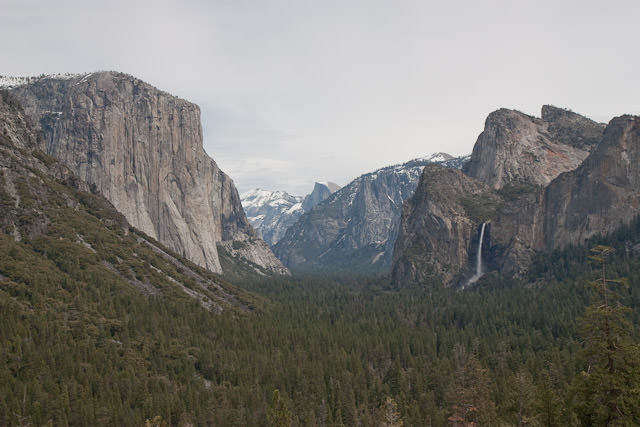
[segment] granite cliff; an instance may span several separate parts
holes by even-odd
[[[314,208],[317,205],[328,198],[332,194],[339,190],[340,186],[332,182],[320,183],[316,182],[313,189],[311,193],[304,197],[302,204],[303,211],[307,212]]]
[[[412,195],[425,165],[436,162],[453,167],[460,167],[465,159],[438,153],[430,157],[411,161],[401,165],[389,166],[361,176],[334,193],[328,198],[300,217],[297,222],[288,229],[285,235],[274,248],[274,252],[289,268],[298,270],[363,272],[386,271],[390,268],[393,246],[397,235],[403,201]]]
[[[480,181],[468,177],[459,170],[448,168],[438,165],[428,165],[424,169],[414,195],[403,206],[398,235],[393,252],[393,276],[396,281],[411,283],[417,283],[436,277],[447,283],[452,282],[461,271],[467,270],[469,248],[475,247],[474,239],[479,220],[469,214],[468,203],[485,200],[487,205],[496,203],[496,195],[488,196],[490,189]]]
[[[540,245],[541,249],[550,250],[569,244],[579,244],[596,234],[613,232],[620,224],[627,224],[640,213],[640,117],[627,115],[612,119],[606,128],[602,140],[585,161],[575,170],[561,175],[546,188],[544,195],[543,215],[544,225],[544,240]]]
[[[100,303],[101,292],[117,295],[128,303],[140,295],[196,300],[202,307],[213,312],[247,312],[255,299],[207,271],[187,261],[131,226],[124,217],[101,195],[92,193],[89,185],[80,179],[65,165],[43,152],[44,141],[34,123],[24,112],[17,99],[0,89],[0,282],[5,290],[16,296],[27,295],[29,300],[44,298],[46,307],[65,317],[71,313],[85,312],[87,316],[96,316],[90,304],[77,304],[78,300],[91,295],[92,304]]]
[[[545,186],[561,173],[574,169],[579,166],[602,136],[605,126],[570,111],[546,105],[542,109],[541,118],[532,117],[515,110],[501,109],[492,113],[487,117],[484,130],[479,136],[475,144],[470,161],[465,166],[463,170],[469,176],[479,179],[494,189],[498,189],[509,183],[521,183]]]
[[[560,248],[568,244],[580,244],[596,234],[610,232],[620,225],[629,222],[640,213],[640,169],[637,165],[640,158],[639,118],[630,116],[615,118],[605,127],[569,111],[545,106],[540,120],[515,111],[499,110],[488,117],[484,131],[478,139],[470,161],[463,169],[464,175],[450,176],[451,171],[426,168],[414,196],[404,204],[399,236],[394,251],[393,276],[397,285],[424,282],[430,278],[440,280],[446,285],[461,285],[470,277],[477,251],[481,225],[488,224],[483,241],[482,261],[485,271],[494,270],[517,275],[525,272],[535,253]]]
[[[218,248],[231,248],[234,242],[242,242],[243,251],[235,253],[243,260],[262,272],[284,273],[288,272],[248,223],[233,182],[203,150],[199,106],[159,90],[129,75],[113,72],[101,72],[74,76],[62,76],[31,79],[11,90],[23,105],[26,112],[41,127],[47,152],[67,165],[72,171],[106,197],[127,219],[133,226],[194,262],[215,272],[222,272],[218,256]]]

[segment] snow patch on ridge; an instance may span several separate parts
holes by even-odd
[[[0,75],[0,88],[9,89],[32,83],[45,79],[69,80],[80,77],[86,78],[93,74],[92,72],[88,73],[61,73],[36,76],[10,76]]]

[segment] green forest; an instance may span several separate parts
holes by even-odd
[[[2,236],[0,272],[0,425],[116,425],[323,426],[434,425],[595,426],[640,424],[638,337],[632,326],[640,322],[640,253],[632,245],[640,240],[640,220],[614,234],[591,241],[586,245],[538,257],[526,277],[518,280],[489,273],[473,290],[457,291],[434,283],[408,289],[395,289],[387,278],[375,276],[266,278],[241,282],[242,288],[258,296],[251,312],[229,310],[219,314],[205,310],[196,300],[163,293],[149,297],[121,283],[91,279],[82,268],[72,268],[49,252],[32,251],[38,242],[18,242]],[[602,266],[607,273],[608,307],[603,307]],[[604,253],[596,251],[602,243],[612,247]]]

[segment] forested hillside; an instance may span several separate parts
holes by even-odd
[[[524,283],[490,274],[474,289],[462,292],[435,287],[394,290],[385,278],[306,277],[246,282],[245,287],[270,302],[249,315],[213,314],[189,298],[146,297],[123,285],[117,287],[86,277],[70,282],[58,281],[55,265],[32,254],[23,244],[2,245],[2,260],[14,259],[12,268],[34,274],[12,273],[4,261],[1,300],[3,317],[0,332],[2,355],[0,424],[15,425],[21,420],[36,425],[141,425],[156,415],[172,425],[348,425],[381,425],[382,418],[394,417],[408,425],[496,425],[608,425],[589,412],[598,406],[585,406],[586,398],[599,392],[588,380],[599,360],[586,354],[590,334],[578,326],[591,298],[600,301],[587,283],[599,277],[600,265],[588,263],[588,247],[568,249],[537,260],[530,275]],[[630,243],[640,239],[640,221],[617,234],[590,244],[605,243],[615,248],[606,263],[608,278],[628,277],[630,288],[616,290],[622,302],[634,310],[626,315],[636,326],[640,320],[640,256]],[[624,426],[639,422],[637,394],[634,401],[627,402]],[[637,375],[635,360],[615,359]],[[628,333],[624,342],[638,344],[637,333]]]

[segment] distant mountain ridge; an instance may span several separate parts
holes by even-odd
[[[260,189],[250,190],[240,195],[241,201],[250,223],[270,246],[274,246],[284,235],[287,229],[296,222],[299,217],[327,198],[341,187],[333,182],[320,183],[316,182],[313,191],[305,197],[299,196],[293,196],[284,191],[271,191]]]
[[[389,268],[403,201],[412,195],[425,165],[435,162],[449,167],[460,168],[466,161],[466,157],[454,157],[444,153],[436,153],[428,157],[412,160],[403,164],[385,167],[360,176],[333,194],[310,211],[301,216],[296,223],[289,228],[284,237],[273,247],[276,254],[290,269],[308,271],[344,271],[355,272],[384,271]]]
[[[284,191],[271,191],[260,189],[254,189],[241,194],[240,196],[243,207],[249,221],[266,243],[272,246],[283,236],[287,228],[293,224],[304,211],[302,207],[303,196],[293,196]]]
[[[328,182],[322,183],[316,182],[313,189],[311,193],[304,197],[302,204],[303,211],[307,212],[314,208],[318,204],[325,200],[332,194],[337,191],[342,187],[332,182]]]

